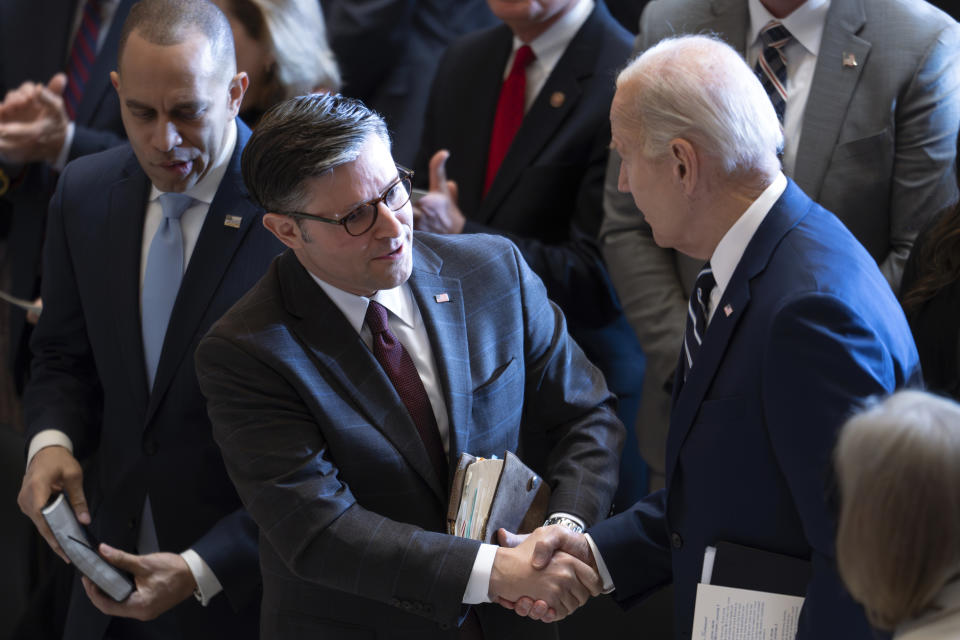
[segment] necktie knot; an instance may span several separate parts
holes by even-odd
[[[162,194],[159,197],[164,219],[170,219],[179,220],[183,214],[191,205],[195,201],[192,197],[179,193],[170,192]]]
[[[388,318],[387,309],[382,305],[376,301],[370,300],[366,312],[365,321],[371,332],[374,335],[389,331]]]
[[[783,24],[775,20],[770,22],[761,29],[759,36],[765,47],[771,47],[779,50],[789,42],[792,36]]]
[[[510,73],[512,75],[525,71],[527,67],[536,57],[532,49],[529,45],[523,45],[517,50]]]

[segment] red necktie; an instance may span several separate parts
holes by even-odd
[[[380,304],[371,300],[366,311],[365,321],[372,334],[372,348],[374,355],[385,371],[409,413],[424,444],[441,485],[445,485],[447,478],[447,463],[435,416],[424,386],[410,355],[389,328],[388,323],[387,309]]]
[[[100,25],[100,0],[85,0],[80,26],[75,36],[67,66],[68,85],[65,94],[65,108],[70,119],[75,120],[77,111],[82,99],[84,86],[88,80],[95,62]]]
[[[523,45],[517,51],[509,75],[503,83],[499,97],[496,114],[491,135],[483,193],[486,195],[513,140],[522,123],[524,114],[526,87],[526,67],[536,58],[529,45]]]

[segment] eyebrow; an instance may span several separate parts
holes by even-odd
[[[397,174],[387,182],[385,186],[378,191],[376,196],[372,198],[367,198],[357,202],[344,208],[343,213],[332,214],[336,216],[346,215],[352,212],[357,208],[370,202],[370,200],[378,198],[391,186],[395,183],[400,176],[400,170],[397,168]]]
[[[187,101],[175,104],[170,111],[196,110],[204,107],[208,103],[201,101]],[[153,106],[140,102],[133,98],[129,98],[124,101],[128,108],[139,109],[156,110]]]

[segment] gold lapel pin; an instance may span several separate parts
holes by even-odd
[[[444,293],[438,294],[434,296],[436,303],[444,303],[449,302],[450,299],[448,294],[445,291]]]
[[[565,94],[561,91],[556,91],[550,95],[550,103],[552,107],[556,108],[560,108],[564,104],[565,100]]]
[[[844,52],[842,56],[842,63],[845,68],[854,68],[858,66],[855,54],[850,52]]]
[[[242,216],[230,215],[226,215],[224,221],[224,226],[235,228],[239,228],[241,224],[242,220]]]

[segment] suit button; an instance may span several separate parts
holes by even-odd
[[[683,541],[681,537],[676,531],[671,534],[671,542],[673,549],[678,551],[682,549],[683,545]]]
[[[446,623],[440,623],[439,626],[440,629],[445,631],[451,629],[451,625]]]
[[[405,601],[403,602],[402,602],[401,606],[405,611],[409,611],[411,609],[412,605],[409,601]]]
[[[158,451],[158,443],[154,440],[151,439],[143,443],[143,450],[146,455],[150,456],[154,456]]]

